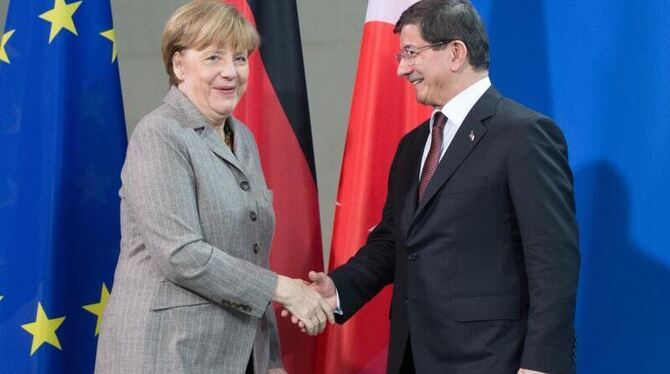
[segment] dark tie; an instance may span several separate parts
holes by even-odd
[[[437,168],[440,158],[443,139],[443,130],[448,118],[443,113],[438,111],[434,116],[433,121],[432,138],[429,152],[425,161],[419,185],[419,202],[421,202],[425,191],[429,183]]]

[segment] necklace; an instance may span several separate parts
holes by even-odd
[[[223,127],[215,127],[215,129],[217,133],[224,141],[224,143],[232,149],[233,147],[234,137],[234,133],[231,128],[228,122],[226,120]]]
[[[226,121],[223,128],[224,134],[224,141],[231,149],[233,148],[234,134],[230,126],[228,121]]]

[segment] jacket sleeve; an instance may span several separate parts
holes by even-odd
[[[276,314],[271,302],[266,309],[263,321],[267,326],[269,339],[269,352],[270,356],[269,369],[282,368],[284,367],[283,363],[281,347],[277,324]],[[270,265],[269,260],[269,256],[265,260],[264,266],[268,269]]]
[[[510,192],[521,235],[529,292],[529,310],[526,336],[521,361],[521,367],[551,373],[569,373],[573,371],[575,342],[574,321],[579,265],[578,236],[573,191],[573,177],[568,163],[567,146],[561,130],[548,118],[538,116],[521,121],[517,127],[508,162]]]
[[[137,220],[141,235],[152,258],[166,279],[216,303],[233,307],[241,312],[260,318],[266,310],[276,286],[277,276],[269,270],[230,255],[204,241],[200,225],[195,191],[196,182],[187,150],[177,131],[185,131],[177,123],[160,123],[159,127],[147,123],[137,127],[128,147],[126,162],[122,174],[124,193]]]

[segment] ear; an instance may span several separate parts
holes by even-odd
[[[448,48],[450,48],[449,56],[450,60],[451,66],[452,71],[456,71],[461,69],[468,61],[468,50],[467,46],[463,42],[459,40],[454,40]]]
[[[183,80],[184,76],[184,55],[180,52],[178,51],[173,54],[172,59],[172,66],[173,72],[177,78],[181,81]]]

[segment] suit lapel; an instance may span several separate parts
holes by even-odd
[[[422,124],[408,146],[408,153],[402,157],[408,160],[407,165],[402,172],[401,178],[405,179],[410,184],[404,192],[402,201],[401,218],[400,226],[405,237],[408,232],[411,222],[417,207],[418,185],[419,180],[418,173],[420,169],[424,146],[427,140],[429,132],[429,120]]]
[[[492,116],[495,112],[496,104],[502,96],[491,86],[477,102],[464,120],[447,150],[444,156],[440,162],[436,171],[428,185],[423,198],[413,216],[412,221],[417,217],[443,185],[445,184],[457,169],[486,135],[487,130],[482,121]]]
[[[201,136],[206,144],[210,149],[213,152],[222,159],[244,173],[244,170],[241,165],[239,160],[232,151],[220,138],[220,137],[212,127],[208,126],[203,129]]]
[[[163,101],[174,109],[183,117],[183,121],[182,125],[195,130],[202,129],[200,135],[209,149],[222,159],[244,173],[239,160],[228,146],[224,144],[220,137],[190,100],[176,87],[172,86]],[[239,148],[244,153],[246,150],[242,144],[235,144],[236,152]],[[230,122],[235,132],[235,120],[230,117],[226,120]]]
[[[252,170],[255,166],[256,158],[255,160],[256,154],[251,151],[251,144],[253,143],[253,139],[249,139],[250,134],[247,129],[243,129],[244,125],[231,115],[228,119],[231,128],[234,134],[234,144],[233,142],[234,153],[233,157],[239,164],[238,168],[242,171],[245,171],[240,166],[247,168],[247,170]]]

